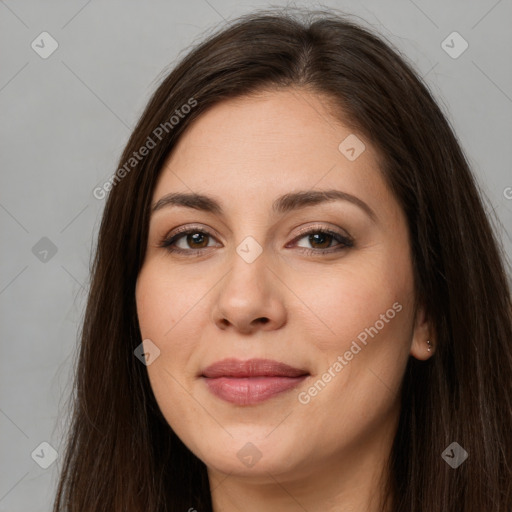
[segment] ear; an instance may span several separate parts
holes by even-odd
[[[419,306],[416,312],[410,351],[410,355],[419,360],[427,360],[434,355],[437,345],[432,325],[427,317],[423,306]],[[430,344],[426,341],[430,341]]]

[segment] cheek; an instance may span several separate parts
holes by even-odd
[[[322,295],[315,295],[315,309],[328,326],[308,338],[318,362],[315,377],[300,398],[309,419],[311,429],[317,428],[322,435],[317,444],[319,450],[325,450],[326,457],[334,445],[342,445],[349,440],[362,439],[376,432],[396,413],[400,386],[409,355],[410,345],[412,309],[411,293],[407,279],[393,276],[394,272],[385,273],[381,270],[377,272],[346,273],[325,284]]]
[[[298,315],[298,322],[303,324],[316,348],[323,353],[339,352],[349,348],[350,342],[358,337],[363,343],[366,337],[371,340],[377,334],[395,339],[394,344],[404,344],[410,333],[413,295],[412,274],[406,261],[401,267],[400,273],[396,271],[397,266],[385,255],[372,255],[354,265],[347,264],[338,268],[320,269],[315,274],[303,275],[299,281],[295,275],[294,291],[303,305],[303,314]]]
[[[309,279],[298,293],[321,320],[309,312],[303,319],[311,319],[308,341],[313,346],[320,363],[316,367],[316,380],[303,399],[310,402],[318,415],[322,414],[322,407],[332,404],[331,409],[344,417],[351,418],[357,424],[368,420],[368,414],[377,417],[393,406],[394,398],[398,393],[409,355],[412,332],[413,314],[413,291],[412,268],[403,250],[394,254],[379,247],[379,251],[370,251],[351,265],[347,264],[327,276],[319,273],[313,288]],[[317,329],[315,334],[313,323]]]
[[[176,292],[174,288],[168,286],[166,273],[159,273],[157,268],[149,265],[145,265],[138,276],[136,287],[136,298],[137,312],[142,338],[160,338],[164,332],[170,328],[174,322],[174,305],[176,301],[174,296]]]
[[[167,262],[156,258],[146,263],[139,274],[136,287],[136,300],[138,320],[142,339],[150,339],[161,350],[158,360],[147,368],[155,393],[164,384],[166,391],[174,387],[171,375],[183,379],[192,379],[195,374],[194,359],[200,347],[203,331],[209,316],[206,306],[206,297],[215,282],[204,278],[204,273],[196,272],[195,277],[183,272],[171,271]]]
[[[180,419],[193,411],[199,415],[201,410],[194,410],[195,404],[190,401],[190,396],[185,390],[189,384],[188,380],[193,376],[186,371],[188,362],[200,337],[195,330],[195,323],[189,321],[194,312],[201,297],[201,289],[194,285],[182,290],[179,277],[154,261],[144,266],[139,275],[136,287],[136,301],[139,324],[142,339],[150,339],[159,349],[159,356],[147,368],[150,384],[159,407],[170,425],[180,425]]]
[[[153,364],[147,366],[148,374],[153,391],[160,406],[164,411],[166,399],[162,402],[161,398],[170,393],[176,398],[175,382],[171,377],[177,375],[179,369],[183,367],[193,349],[194,336],[190,333],[183,332],[186,323],[186,313],[191,307],[188,303],[190,299],[190,293],[180,293],[179,283],[159,266],[154,264],[144,266],[137,280],[136,293],[136,303],[140,332],[143,340],[149,339],[159,348],[159,355]],[[179,344],[172,341],[179,339]]]
[[[173,331],[182,330],[191,324],[187,320],[187,316],[195,310],[206,292],[204,278],[200,279],[180,278],[180,272],[169,272],[169,266],[156,260],[150,262],[143,267],[137,280],[136,293],[137,311],[142,338],[154,338],[162,342],[173,337]]]

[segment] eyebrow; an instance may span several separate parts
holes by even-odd
[[[373,221],[378,220],[375,212],[363,201],[357,197],[348,193],[334,189],[329,190],[312,190],[295,192],[286,194],[277,198],[272,205],[272,209],[274,213],[281,214],[319,204],[334,201],[347,201],[357,206],[365,212]],[[169,193],[161,198],[153,205],[151,209],[153,213],[166,207],[180,206],[204,211],[223,216],[223,211],[222,207],[216,199],[202,194],[192,193]]]

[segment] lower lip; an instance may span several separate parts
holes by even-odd
[[[308,375],[297,377],[283,377],[275,376],[240,378],[223,377],[213,378],[204,378],[209,390],[218,397],[228,402],[239,405],[250,405],[262,402],[284,392],[294,388],[300,384]]]

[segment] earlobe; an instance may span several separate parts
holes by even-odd
[[[427,339],[422,342],[417,342],[413,341],[411,348],[410,354],[414,357],[419,360],[427,360],[434,355],[435,351],[434,344],[431,339]]]

